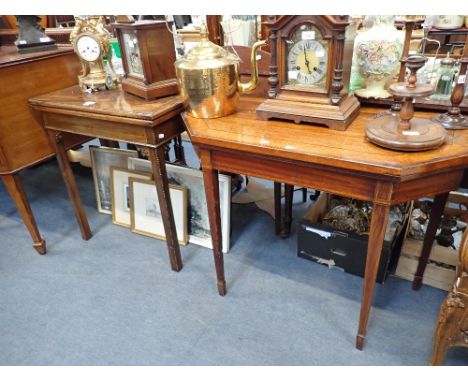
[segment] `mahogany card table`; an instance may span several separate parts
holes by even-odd
[[[373,208],[368,245],[356,346],[359,350],[363,348],[379,262],[390,208],[393,205],[427,196],[444,194],[459,187],[468,163],[468,131],[449,131],[446,143],[438,149],[421,152],[398,152],[375,146],[366,140],[364,131],[366,123],[383,109],[362,108],[358,117],[345,131],[338,131],[314,125],[273,120],[267,121],[256,120],[255,110],[263,99],[241,97],[237,113],[223,118],[211,119],[196,119],[188,115],[183,115],[187,131],[200,158],[203,171],[212,238],[218,290],[220,295],[227,293],[222,249],[218,177],[218,171],[237,173],[324,191],[334,194],[372,202]],[[432,113],[416,113],[417,116],[432,117]]]
[[[83,93],[78,86],[74,86],[32,98],[28,102],[39,113],[44,128],[55,151],[59,165],[83,239],[88,240],[92,235],[66,151],[64,143],[64,134],[68,134],[117,141],[123,141],[147,148],[152,165],[153,173],[162,215],[170,261],[172,270],[179,271],[182,267],[182,263],[170,198],[165,162],[164,145],[184,131],[184,125],[180,115],[184,108],[179,96],[172,96],[149,101],[125,93],[120,89],[91,93]]]

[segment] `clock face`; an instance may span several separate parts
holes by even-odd
[[[141,58],[137,35],[133,32],[123,31],[123,40],[124,48],[129,74],[134,75],[141,78],[144,78],[143,66]]]
[[[87,35],[83,35],[78,38],[76,44],[76,48],[79,55],[83,60],[91,62],[96,60],[100,57],[101,51],[100,45],[97,40],[92,37]]]
[[[298,27],[291,38],[286,40],[286,79],[285,83],[288,85],[300,86],[315,89],[326,89],[327,83],[328,55],[328,42],[322,39],[321,33],[314,27],[309,24],[304,24]]]

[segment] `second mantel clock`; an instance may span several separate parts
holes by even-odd
[[[257,108],[257,118],[263,120],[274,118],[291,120],[297,123],[306,122],[321,124],[333,129],[344,130],[357,115],[360,105],[354,95],[348,94],[348,86],[352,59],[353,41],[346,40],[346,30],[349,24],[347,16],[302,16],[281,16],[263,23],[270,31],[269,40],[271,55],[268,99]]]
[[[178,93],[177,82],[174,66],[176,56],[173,37],[169,29],[172,23],[166,23],[166,21],[145,20],[141,21],[133,21],[131,17],[128,22],[119,22],[112,24],[116,32],[122,54],[123,65],[126,77],[122,80],[122,87],[124,91],[148,100],[171,95]]]

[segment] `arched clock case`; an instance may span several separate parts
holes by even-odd
[[[358,114],[359,103],[355,96],[348,93],[354,39],[347,39],[348,16],[302,16],[282,16],[263,22],[269,31],[269,42],[271,53],[268,99],[257,108],[257,118],[264,120],[275,118],[291,120],[297,123],[306,122],[324,125],[336,130],[344,130]]]

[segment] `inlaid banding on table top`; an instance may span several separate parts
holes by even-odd
[[[29,102],[31,105],[44,107],[87,112],[92,112],[98,114],[111,115],[136,119],[151,120],[155,120],[166,114],[173,112],[181,113],[184,109],[181,98],[177,96],[166,97],[150,101],[146,101],[140,98],[124,92],[119,89],[93,93],[83,93],[78,86],[74,86],[68,88],[36,97],[31,98]]]
[[[417,153],[408,153],[389,150],[374,145],[366,140],[364,130],[365,124],[384,109],[365,108],[345,132],[307,124],[298,124],[282,121],[260,121],[255,118],[255,106],[261,100],[245,98],[239,102],[237,113],[224,118],[205,120],[196,119],[187,115],[185,116],[187,128],[193,142],[207,145],[211,142],[229,149],[255,152],[264,155],[271,155],[324,165],[331,165],[349,170],[365,170],[370,173],[401,177],[427,173],[457,167],[462,168],[468,166],[468,133],[464,131],[450,132],[446,144],[435,150]],[[416,115],[430,117],[433,113],[420,112]]]

